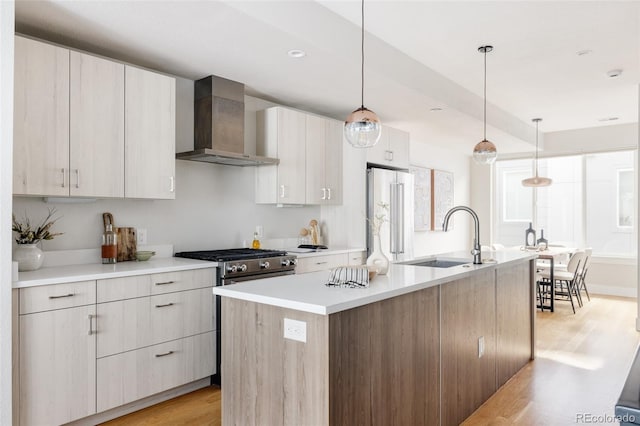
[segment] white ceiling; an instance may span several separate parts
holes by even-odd
[[[495,50],[487,55],[488,138],[503,152],[530,151],[536,135],[529,119],[542,116],[540,128],[544,132],[637,122],[640,75],[640,1],[388,1],[366,0],[366,70],[365,105],[379,114],[383,122],[410,131],[415,140],[458,148],[469,152],[482,137],[483,56],[476,49],[483,44],[493,44]],[[246,83],[249,94],[342,119],[360,104],[360,1],[283,1],[48,1],[16,0],[16,25],[18,31],[192,79],[214,74]],[[308,55],[300,60],[287,57],[288,49],[304,49]],[[605,76],[611,69],[623,69],[623,74],[615,79]],[[618,116],[617,121],[601,122],[599,119]],[[444,108],[442,112],[429,112],[432,107]],[[591,50],[590,54],[578,56],[580,50]]]

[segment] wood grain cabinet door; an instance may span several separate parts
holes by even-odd
[[[22,425],[62,424],[94,414],[96,410],[96,372],[95,305],[84,306],[23,315],[19,318],[20,372],[19,418]]]
[[[69,50],[19,36],[15,36],[14,125],[13,193],[19,195],[69,196]]]
[[[78,52],[70,52],[70,195],[75,196],[110,197],[124,197],[124,65],[119,63]]]
[[[175,78],[130,66],[125,66],[126,89],[125,99],[125,197],[130,198],[175,199]]]

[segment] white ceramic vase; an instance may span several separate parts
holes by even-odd
[[[366,266],[372,267],[376,269],[378,275],[383,275],[387,274],[389,267],[389,260],[384,254],[381,249],[381,242],[379,234],[374,234],[374,246],[373,251],[367,259]]]
[[[13,250],[13,261],[18,261],[18,271],[31,271],[39,269],[42,266],[44,258],[44,254],[40,248],[38,248],[36,244],[20,244]]]

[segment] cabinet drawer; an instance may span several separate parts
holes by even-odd
[[[348,265],[348,257],[346,253],[342,254],[339,254],[298,258],[298,262],[296,268],[296,273],[306,273],[330,269],[339,266]]]
[[[37,312],[87,305],[96,303],[96,281],[83,281],[79,282],[20,288],[19,313],[22,315]]]
[[[160,294],[170,292],[186,290],[207,287],[212,287],[215,285],[216,273],[215,268],[199,269],[184,271],[155,274],[151,274],[151,294]]]
[[[348,264],[351,265],[361,265],[365,264],[366,260],[366,252],[364,251],[359,251],[355,252],[349,252],[348,255]]]
[[[213,332],[202,334],[112,356],[98,359],[97,364],[97,408],[98,412],[109,409],[215,374],[215,341]]]
[[[97,357],[102,357],[136,349],[188,336],[214,330],[215,304],[211,288],[206,288],[158,295],[98,304],[97,309]]]
[[[203,269],[144,275],[109,279],[102,280],[98,280],[97,285],[97,302],[101,303],[147,296],[154,294],[159,294],[206,287],[211,287],[215,285],[216,273],[214,268]]]

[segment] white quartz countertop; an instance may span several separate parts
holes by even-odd
[[[492,261],[479,265],[468,264],[446,268],[425,267],[402,264],[391,264],[387,275],[374,277],[368,288],[355,288],[329,287],[325,285],[329,276],[329,270],[297,275],[291,275],[258,280],[213,288],[213,294],[323,315],[327,315],[354,308],[466,277],[479,270],[495,269],[506,265],[525,261],[536,258],[538,254],[521,251],[491,251],[483,253],[483,260],[491,258]],[[428,260],[436,257],[440,259],[457,258],[471,258],[467,252],[461,253],[456,252],[422,258]]]
[[[196,269],[212,268],[217,266],[217,262],[213,262],[171,257],[169,258],[159,258],[141,262],[133,261],[122,262],[115,264],[85,264],[61,266],[44,267],[39,270],[19,273],[18,281],[12,283],[12,288],[18,288],[63,283],[141,275]]]

